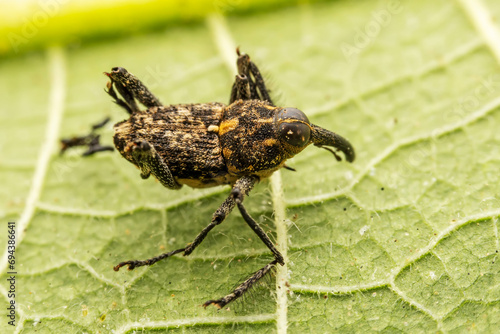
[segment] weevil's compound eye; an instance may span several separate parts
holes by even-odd
[[[287,121],[291,120],[302,121],[303,123],[310,124],[308,119],[306,115],[300,110],[296,108],[286,107],[288,108],[284,108],[278,112],[276,120],[280,123],[283,121]]]
[[[293,146],[301,147],[308,144],[310,136],[310,130],[309,126],[303,123],[297,122],[290,123],[286,122],[280,123],[279,129],[280,137],[285,140],[289,144]]]
[[[285,108],[277,113],[276,119],[278,124],[278,131],[280,138],[289,144],[296,147],[301,147],[306,145],[309,143],[311,130],[307,116],[302,112],[298,109],[294,108]]]

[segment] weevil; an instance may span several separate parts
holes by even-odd
[[[284,264],[283,257],[259,224],[252,218],[243,205],[244,198],[258,182],[271,176],[273,172],[281,168],[294,169],[287,166],[285,162],[311,144],[331,151],[337,160],[342,160],[331,147],[343,153],[348,162],[354,161],[355,153],[351,144],[341,136],[311,123],[306,115],[297,108],[275,106],[259,69],[247,54],[240,53],[237,48],[237,65],[238,73],[232,86],[228,105],[219,102],[191,104],[163,105],[139,79],[122,67],[116,67],[105,73],[109,78],[106,91],[117,104],[128,112],[129,118],[114,125],[114,145],[123,157],[140,169],[140,175],[144,180],[152,175],[168,189],[178,189],[185,185],[195,188],[231,185],[231,193],[214,213],[210,222],[187,246],[144,260],[132,260],[121,262],[114,267],[115,272],[127,265],[129,270],[142,266],[148,266],[179,253],[188,256],[199,246],[211,230],[223,222],[236,205],[244,220],[273,254],[274,260],[255,272],[229,294],[219,299],[206,301],[202,306],[214,305],[221,308],[238,298],[275,267]],[[88,140],[62,140],[64,150],[72,146],[87,145],[86,155],[110,149],[99,144],[99,138],[92,134]],[[141,110],[137,102],[141,103],[146,109]]]

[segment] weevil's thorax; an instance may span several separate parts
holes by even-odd
[[[275,171],[283,166],[286,160],[302,150],[295,150],[279,139],[276,121],[276,114],[281,108],[275,107],[266,102],[258,100],[238,100],[225,108],[218,132],[223,154],[229,174],[239,176],[251,174],[264,178],[268,177]]]

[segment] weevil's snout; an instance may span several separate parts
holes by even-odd
[[[333,153],[337,160],[340,161],[341,159],[334,151],[324,146],[330,146],[335,148],[343,152],[347,161],[352,163],[355,159],[355,152],[353,147],[348,140],[337,134],[329,131],[313,124],[311,126],[312,129],[311,140],[314,145],[325,149]]]

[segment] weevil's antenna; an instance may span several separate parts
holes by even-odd
[[[333,150],[329,148],[324,146],[316,145],[317,147],[322,148],[332,153],[337,161],[342,161],[342,158]]]

